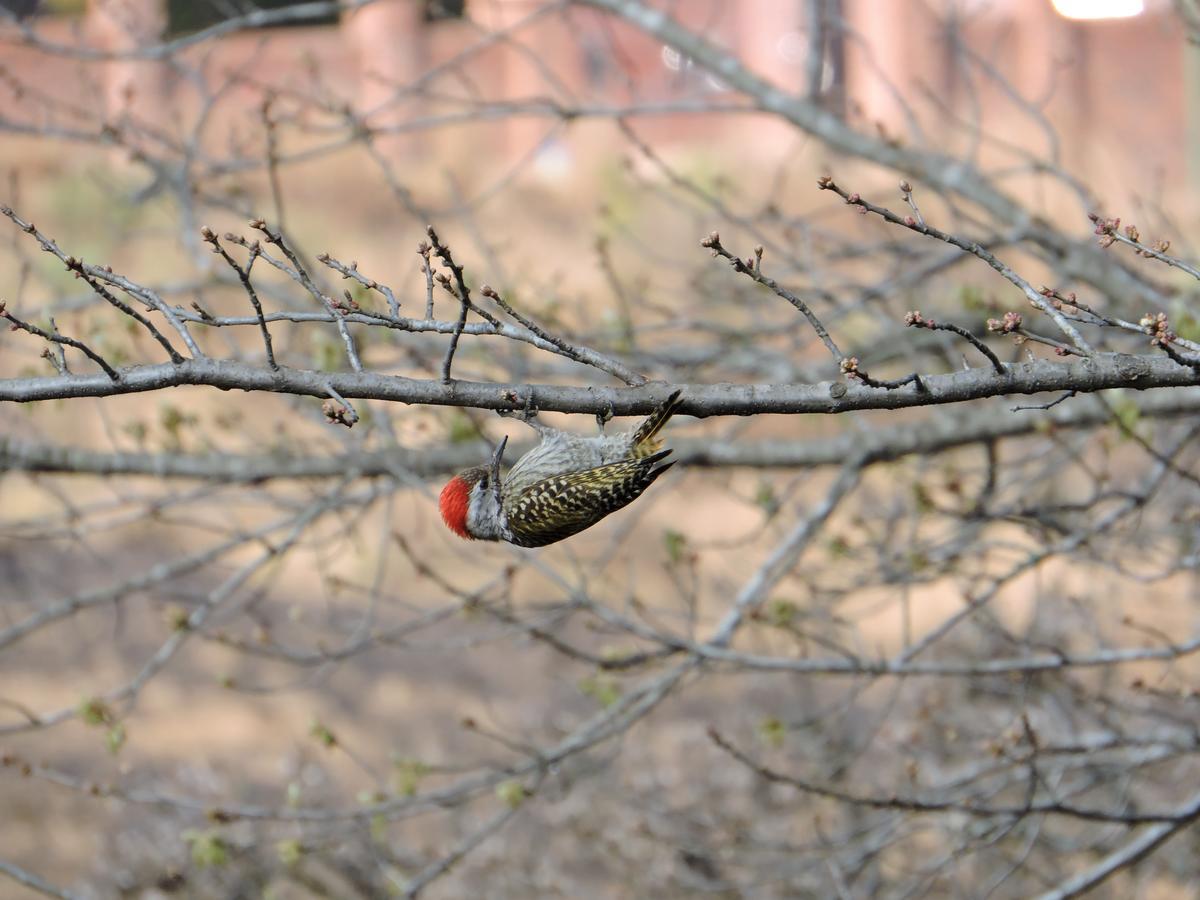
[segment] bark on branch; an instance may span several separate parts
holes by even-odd
[[[399,470],[421,477],[450,474],[481,462],[481,443],[467,442],[412,450],[399,447],[341,455],[281,457],[277,455],[201,454],[135,452],[106,452],[0,437],[0,471],[13,470],[58,474],[105,475],[133,475],[253,483],[274,479],[307,479],[391,476]],[[1024,410],[1018,414],[992,407],[938,417],[935,421],[899,426],[874,432],[845,434],[825,439],[722,442],[702,439],[672,438],[673,457],[684,466],[798,469],[841,465],[850,454],[860,452],[866,464],[896,460],[909,455],[932,455],[973,444],[1026,436],[1048,427],[1057,430],[1093,428],[1113,419],[1109,406],[1090,396],[1049,410]],[[1200,414],[1200,388],[1182,388],[1149,395],[1138,407],[1138,415],[1151,420]],[[515,459],[532,447],[531,443],[513,445],[509,454]]]
[[[116,396],[197,384],[222,389],[328,397],[330,386],[344,397],[418,404],[501,410],[520,409],[527,401],[536,409],[559,412],[625,416],[646,415],[675,388],[683,389],[682,413],[698,417],[776,413],[838,413],[868,409],[896,409],[963,402],[999,396],[1069,391],[1088,393],[1112,388],[1141,389],[1196,385],[1200,378],[1191,367],[1180,365],[1167,357],[1110,353],[1062,362],[1037,360],[1010,365],[1004,377],[985,366],[947,374],[921,376],[921,384],[886,390],[853,383],[823,382],[812,384],[677,384],[653,383],[636,387],[615,387],[456,381],[444,384],[434,379],[415,379],[371,373],[329,373],[281,367],[276,371],[239,362],[195,358],[179,364],[141,365],[122,370],[118,383],[103,374],[0,380],[0,401],[29,402],[45,400]]]

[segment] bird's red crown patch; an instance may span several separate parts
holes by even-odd
[[[445,485],[441,492],[439,500],[439,506],[443,519],[448,527],[462,538],[470,540],[472,536],[467,529],[466,523],[470,489],[468,484],[461,478],[456,476]]]

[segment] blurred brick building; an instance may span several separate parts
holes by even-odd
[[[1095,177],[1118,178],[1132,167],[1169,185],[1196,174],[1200,66],[1165,1],[1124,0],[674,0],[663,8],[782,87],[811,96],[863,124],[903,140],[938,144],[948,135],[977,130],[1042,154],[1057,148],[1042,122],[1059,132],[1058,157],[1065,168]],[[509,159],[529,152],[562,128],[551,109],[662,105],[667,113],[637,117],[639,131],[658,142],[708,140],[738,143],[745,116],[697,116],[682,107],[735,101],[714,78],[693,70],[686,59],[603,14],[576,6],[562,13],[538,14],[535,0],[383,0],[326,24],[243,31],[185,50],[215,72],[223,66],[248,73],[243,88],[229,88],[225,107],[261,103],[261,85],[274,85],[282,94],[299,89],[349,105],[370,127],[412,132],[397,152],[420,153],[438,145],[425,126],[461,122],[490,159]],[[28,20],[46,39],[116,51],[137,50],[197,24],[167,0],[85,0],[77,17],[40,12]],[[188,85],[159,59],[106,62],[102,102],[110,120],[125,113],[168,122],[188,107]],[[3,64],[12,82],[42,85],[48,93],[76,90],[70,57],[7,47]],[[742,151],[754,155],[781,154],[790,146],[786,129],[758,129]],[[1068,15],[1122,13],[1120,18],[1078,19]],[[483,105],[505,103],[502,113],[481,114]],[[821,20],[827,23],[820,42],[811,39]],[[29,93],[11,102],[37,103]]]

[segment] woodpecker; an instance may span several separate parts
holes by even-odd
[[[586,437],[529,422],[540,434],[540,444],[521,457],[502,480],[498,472],[507,438],[500,442],[489,466],[478,466],[456,475],[444,486],[438,502],[446,526],[466,540],[506,541],[521,547],[540,547],[563,540],[594,525],[609,514],[629,504],[675,463],[664,461],[672,450],[663,448],[658,433],[680,407],[680,391],[675,391],[635,429],[617,434]]]

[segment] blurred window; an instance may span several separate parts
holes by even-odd
[[[257,10],[279,10],[301,5],[305,0],[168,0],[168,33],[173,34],[193,32]],[[289,17],[270,26],[277,27],[296,25],[333,24],[337,23],[337,13],[320,16]]]
[[[465,15],[466,0],[425,0],[424,9],[424,17],[427,22],[451,19],[462,19]]]
[[[32,14],[38,8],[38,0],[0,0],[0,19],[6,18],[3,13],[9,13],[20,19]]]

